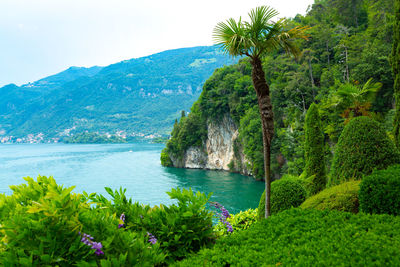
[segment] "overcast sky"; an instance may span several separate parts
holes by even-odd
[[[0,87],[11,82],[19,85],[57,73],[71,66],[83,66],[88,67],[96,65],[104,66],[124,60],[148,55],[170,49],[203,45],[212,45],[212,32],[215,25],[220,21],[224,21],[230,17],[237,18],[241,16],[245,17],[249,10],[259,5],[269,5],[280,12],[279,17],[294,17],[297,13],[305,15],[307,8],[315,1],[311,0],[271,0],[267,1],[251,0],[108,0],[0,0]]]

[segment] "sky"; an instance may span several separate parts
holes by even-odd
[[[252,8],[263,5],[271,6],[280,13],[278,17],[293,17],[297,14],[305,14],[308,8],[315,0],[195,0],[51,0],[0,0],[0,87],[7,84],[12,83],[19,85],[34,81],[59,72],[73,66],[91,67],[96,65],[104,66],[124,60],[141,57],[171,49],[213,44],[212,35],[213,29],[218,22],[226,20],[231,17],[237,19],[241,16],[247,19],[247,14]]]

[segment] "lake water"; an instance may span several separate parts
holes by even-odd
[[[219,171],[191,170],[187,169],[167,168],[161,166],[159,156],[164,145],[160,144],[132,143],[132,144],[0,144],[0,193],[12,194],[8,186],[24,183],[23,177],[29,176],[35,178],[39,175],[53,176],[59,184],[66,186],[76,186],[74,192],[79,193],[83,191],[90,193],[95,192],[107,195],[104,187],[115,189],[122,187],[127,189],[126,195],[134,200],[146,204],[155,205],[173,203],[165,192],[176,187],[192,188],[193,190],[208,193],[213,192],[212,201],[218,201],[233,213],[250,208],[256,208],[264,188],[264,183],[242,175]]]

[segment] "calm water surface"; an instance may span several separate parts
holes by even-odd
[[[142,203],[153,205],[173,203],[165,192],[175,187],[183,187],[207,193],[213,192],[212,201],[217,201],[227,207],[233,213],[250,208],[258,207],[258,202],[264,188],[264,184],[246,176],[219,171],[212,171],[165,168],[160,165],[159,155],[164,145],[156,144],[135,143],[133,144],[15,144],[0,144],[0,193],[10,194],[9,185],[20,184],[26,182],[21,178],[27,176],[34,177],[38,175],[53,176],[59,184],[66,186],[77,186],[73,191],[78,193],[85,191],[89,193],[96,192],[107,195],[103,187],[115,189],[122,187],[127,189],[127,196]]]

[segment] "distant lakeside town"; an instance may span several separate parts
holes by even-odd
[[[109,133],[87,132],[71,134],[59,137],[48,137],[43,133],[33,134],[29,134],[25,136],[21,137],[15,136],[0,136],[0,144],[31,143],[31,144],[38,143],[118,143],[137,142],[141,142],[164,143],[168,138],[167,136],[156,134],[131,133],[129,134],[123,131],[119,131],[113,134]]]

